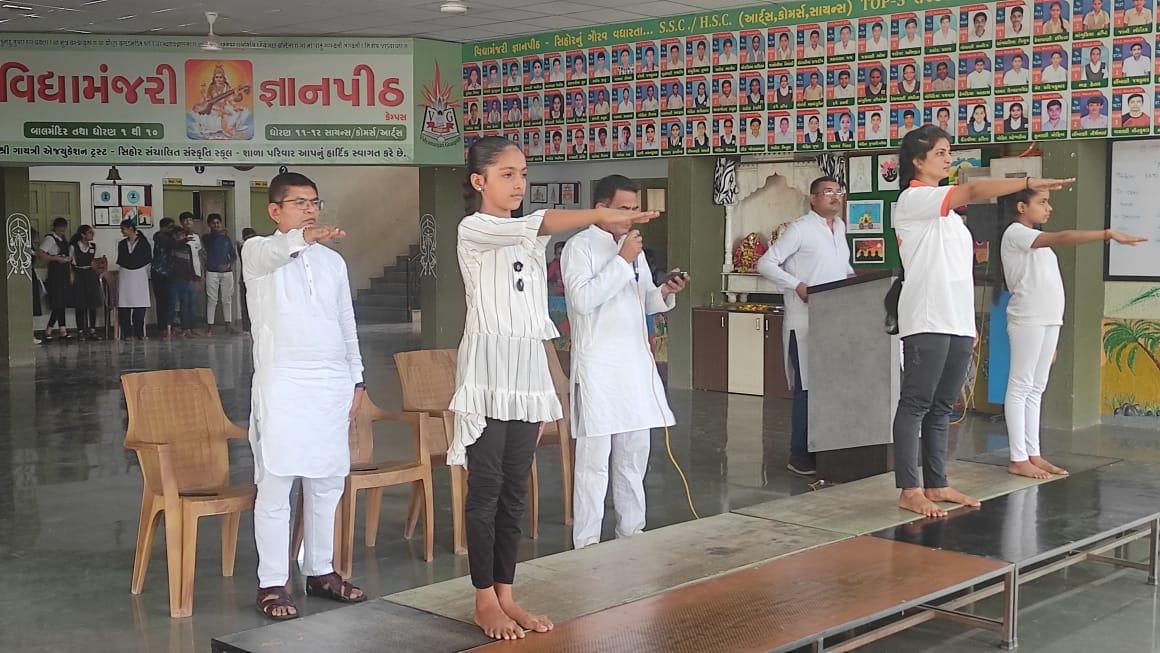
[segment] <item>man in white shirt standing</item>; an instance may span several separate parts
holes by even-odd
[[[1123,61],[1123,77],[1151,77],[1152,63],[1149,57],[1142,56],[1142,44],[1137,42],[1132,44],[1130,48],[1130,56]]]
[[[810,186],[810,212],[793,222],[756,264],[758,272],[782,289],[785,305],[785,319],[783,323],[783,343],[786,353],[786,374],[794,393],[789,471],[810,477],[817,472],[808,448],[808,287],[841,280],[853,275],[842,212],[845,200],[845,190],[837,179],[826,176],[815,179]]]
[[[646,508],[643,480],[649,458],[651,429],[675,424],[650,348],[645,316],[674,309],[676,295],[686,286],[685,276],[677,275],[659,288],[655,287],[644,253],[640,232],[622,227],[592,226],[569,239],[561,259],[572,337],[572,404],[573,436],[576,440],[573,543],[576,549],[599,543],[611,466],[613,501],[617,517],[616,537],[629,537],[644,531]],[[639,189],[632,181],[618,174],[599,179],[594,192],[596,207],[640,207]]]
[[[366,601],[365,594],[335,573],[332,565],[335,513],[350,468],[348,428],[364,397],[363,371],[346,264],[339,253],[320,244],[345,237],[341,229],[316,223],[322,206],[314,182],[299,173],[281,173],[270,182],[268,212],[278,229],[271,236],[250,238],[242,252],[244,273],[252,325],[254,368],[250,430],[257,489],[253,526],[259,558],[257,608],[271,619],[282,620],[299,616],[285,588],[289,578],[290,494],[295,478],[301,476],[304,498],[305,558],[303,568],[308,594],[350,603]]]

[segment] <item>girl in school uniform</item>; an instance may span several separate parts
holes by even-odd
[[[468,153],[467,201],[469,214],[459,224],[457,254],[465,286],[467,317],[457,363],[457,388],[449,408],[455,413],[454,435],[448,454],[449,465],[467,465],[468,487],[465,510],[470,572],[475,592],[474,620],[490,638],[503,639],[523,638],[525,631],[546,632],[554,626],[547,617],[528,613],[515,602],[512,589],[531,464],[542,422],[560,419],[562,414],[549,371],[543,342],[559,336],[548,314],[545,248],[552,234],[570,232],[595,224],[621,225],[655,219],[658,213],[618,211],[605,208],[582,211],[539,211],[525,217],[511,217],[525,199],[527,165],[519,145],[500,137],[486,137],[473,144]]]
[[[78,339],[99,340],[96,330],[97,311],[104,305],[99,277],[93,266],[97,250],[94,240],[95,233],[93,227],[81,224],[71,242],[71,255],[73,275],[73,295]]]
[[[1065,294],[1057,258],[1052,248],[1095,242],[1114,242],[1134,246],[1146,239],[1105,230],[1043,232],[1038,229],[1049,220],[1052,212],[1049,192],[1031,187],[1004,198],[1012,215],[1012,221],[1003,234],[1000,253],[1006,284],[1012,295],[1007,310],[1007,330],[1010,343],[1010,370],[1004,406],[1010,446],[1009,473],[1041,479],[1049,478],[1053,475],[1066,475],[1067,471],[1049,462],[1040,455],[1040,406],[1054,359],[1065,306]]]
[[[949,176],[951,165],[950,135],[935,125],[925,125],[906,134],[899,150],[900,180],[902,187],[893,218],[906,280],[902,284],[897,307],[898,330],[903,343],[903,373],[899,401],[893,426],[896,485],[901,491],[898,507],[932,518],[947,515],[936,502],[948,502],[971,506],[980,506],[978,501],[950,487],[946,474],[949,418],[956,398],[962,388],[973,353],[976,338],[973,239],[961,216],[952,209],[1024,190],[1048,191],[1062,188],[1075,180],[1033,179],[977,179],[954,186],[939,186]],[[921,434],[922,483],[918,475]]]

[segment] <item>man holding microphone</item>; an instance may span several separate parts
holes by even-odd
[[[654,284],[643,250],[643,240],[639,231],[616,227],[592,226],[569,239],[562,256],[562,271],[572,333],[572,430],[576,443],[573,541],[576,549],[599,543],[611,460],[614,508],[617,514],[616,537],[629,537],[644,531],[646,508],[643,480],[650,452],[650,429],[675,424],[650,348],[647,331],[647,316],[675,308],[675,295],[685,288],[688,276],[678,271],[669,274],[659,288]],[[598,181],[594,193],[596,206],[627,210],[640,210],[639,188],[625,176],[611,175]]]

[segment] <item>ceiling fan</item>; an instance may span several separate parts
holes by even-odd
[[[218,12],[208,11],[204,13],[209,27],[207,39],[200,46],[203,51],[213,52],[217,52],[223,49],[214,32],[214,25],[218,17]]]

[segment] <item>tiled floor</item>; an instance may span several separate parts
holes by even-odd
[[[131,597],[129,585],[142,482],[134,456],[122,448],[126,417],[118,376],[125,371],[205,366],[216,372],[227,414],[241,424],[249,416],[250,341],[240,336],[172,342],[55,344],[40,348],[36,369],[15,372],[0,381],[0,573],[7,591],[0,595],[0,651],[16,645],[22,651],[206,651],[211,637],[265,625],[252,606],[256,563],[249,515],[243,518],[235,578],[223,578],[218,574],[219,540],[215,524],[201,527],[193,618],[175,621],[168,617],[163,547],[157,545],[143,596]],[[673,451],[689,478],[698,512],[710,515],[809,490],[807,483],[785,472],[789,403],[781,400],[674,390],[670,398],[680,424],[671,433]],[[1152,650],[1160,640],[1160,603],[1136,572],[1083,565],[1025,588],[1024,650],[1087,651],[1113,636],[1131,651]],[[407,492],[390,490],[385,497],[378,547],[363,549],[360,518],[354,580],[375,597],[467,574],[466,560],[452,555],[446,473],[436,474],[436,560],[429,564],[421,561],[422,542],[401,539]],[[1160,462],[1160,444],[1150,431],[1106,427],[1078,433],[1047,434],[1045,439],[1055,450]],[[417,336],[404,327],[370,327],[361,332],[371,394],[384,409],[398,408],[398,385],[390,354],[418,346]],[[550,447],[541,455],[542,496],[540,538],[523,544],[523,560],[569,549],[570,532],[562,523],[558,453]],[[657,432],[647,479],[650,529],[691,519],[680,481],[665,453],[663,432]],[[875,646],[880,651],[982,651],[993,647],[993,636],[935,623]],[[1005,445],[1002,424],[973,417],[952,435],[959,458]],[[253,468],[247,442],[231,444],[233,474],[240,482],[249,479]],[[383,454],[404,451],[403,432],[394,426],[378,434]],[[321,612],[338,606],[298,598],[303,613]]]

